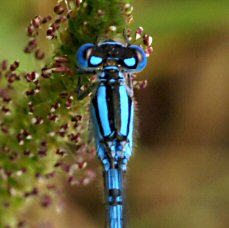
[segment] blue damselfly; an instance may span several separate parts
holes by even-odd
[[[110,228],[121,228],[126,227],[125,215],[124,192],[124,178],[127,168],[127,164],[132,154],[133,140],[134,116],[134,108],[133,91],[132,74],[140,71],[145,68],[147,61],[146,55],[143,49],[136,45],[125,45],[112,40],[107,40],[96,45],[92,44],[85,44],[80,47],[76,55],[77,63],[83,74],[97,74],[97,81],[91,85],[87,90],[81,91],[79,82],[78,96],[80,100],[91,92],[93,93],[91,98],[90,111],[93,126],[95,142],[98,156],[103,166],[105,193],[107,219],[106,226]]]

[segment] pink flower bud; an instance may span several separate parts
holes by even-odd
[[[20,62],[17,60],[15,61],[14,62],[14,63],[10,65],[10,71],[15,71],[19,66]]]
[[[153,41],[152,37],[148,35],[144,35],[143,39],[143,43],[147,46],[148,46],[148,47],[152,45],[152,41]]]
[[[34,28],[32,25],[29,25],[27,29],[27,35],[30,37],[32,37],[34,34],[35,29]]]
[[[147,58],[148,57],[152,54],[153,50],[153,48],[151,47],[147,47],[145,51],[146,53]]]
[[[36,28],[40,28],[39,27],[41,23],[41,17],[40,16],[36,16],[32,21],[32,25]]]
[[[65,9],[61,4],[59,4],[54,7],[54,11],[55,13],[60,15],[60,14],[64,13]]]
[[[7,60],[3,60],[1,64],[1,70],[4,71],[7,69],[8,61]]]
[[[39,78],[39,74],[37,72],[33,72],[31,73],[27,73],[26,76],[26,80],[29,82],[34,82]]]
[[[135,34],[136,34],[135,40],[136,39],[137,41],[140,37],[141,39],[142,34],[144,30],[142,27],[138,27]]]

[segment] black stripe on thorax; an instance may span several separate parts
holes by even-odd
[[[115,131],[114,113],[114,108],[113,110],[114,104],[114,99],[112,86],[108,85],[107,87],[106,85],[106,101],[108,109],[108,116],[110,127],[112,132]]]

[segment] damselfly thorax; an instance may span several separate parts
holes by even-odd
[[[128,93],[126,81],[124,74],[117,68],[112,66],[104,67],[104,71],[100,74],[98,74],[99,78],[99,81],[97,89],[92,99],[91,106],[91,111],[93,122],[95,126],[94,128],[97,150],[99,156],[104,166],[105,170],[116,167],[121,166],[125,171],[127,162],[131,156],[133,124],[134,108],[132,97]]]

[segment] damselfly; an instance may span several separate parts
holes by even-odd
[[[145,68],[147,61],[146,55],[143,49],[136,45],[124,45],[118,42],[112,40],[108,40],[97,45],[91,44],[85,44],[80,47],[76,55],[77,64],[84,73],[96,73],[97,79],[90,89],[81,92],[79,84],[78,94],[80,99],[86,96],[93,91],[90,107],[91,118],[93,123],[94,135],[97,152],[97,154],[103,166],[107,217],[106,226],[110,228],[124,228],[126,224],[124,213],[125,209],[124,200],[124,178],[127,168],[127,164],[132,154],[133,140],[134,116],[134,109],[132,73],[139,72]]]

